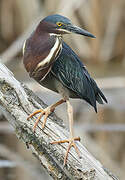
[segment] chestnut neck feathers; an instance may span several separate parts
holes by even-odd
[[[40,80],[44,79],[46,75],[50,72],[53,62],[55,61],[59,54],[61,50],[62,44],[61,38],[60,36],[56,36],[56,34],[52,34],[45,31],[46,27],[47,26],[42,23],[41,23],[27,40],[24,45],[24,60],[23,58],[24,65],[26,69],[29,73],[31,77],[35,78],[36,80]]]

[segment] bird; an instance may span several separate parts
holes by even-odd
[[[74,148],[80,158],[80,153],[76,144],[76,141],[80,141],[80,137],[75,137],[73,127],[73,108],[69,98],[76,98],[85,100],[89,104],[94,108],[95,112],[97,112],[97,102],[100,104],[108,103],[106,98],[92,77],[91,77],[86,68],[76,53],[64,42],[63,37],[64,35],[73,33],[85,36],[92,38],[96,38],[95,36],[86,30],[73,24],[70,19],[64,16],[57,14],[53,14],[48,16],[41,20],[36,28],[24,43],[23,48],[23,60],[24,66],[30,77],[36,80],[40,85],[60,94],[62,98],[57,102],[51,105],[44,109],[39,109],[28,116],[28,120],[37,114],[39,114],[38,118],[37,118],[33,128],[34,133],[41,118],[44,116],[43,122],[41,127],[44,128],[48,117],[55,109],[58,106],[63,103],[67,103],[67,111],[69,122],[69,129],[70,135],[68,139],[64,139],[59,141],[53,141],[52,144],[69,143],[65,154],[64,161],[64,166],[67,160],[69,151],[70,151],[71,147],[75,147]]]

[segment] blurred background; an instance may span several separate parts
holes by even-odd
[[[19,81],[23,82],[36,93],[38,94],[45,103],[49,104],[53,103],[61,97],[57,94],[52,92],[44,88],[28,77],[22,62],[22,46],[24,41],[34,29],[42,18],[48,15],[58,13],[71,19],[73,23],[89,31],[96,36],[96,39],[92,39],[75,35],[69,35],[64,37],[65,41],[70,45],[79,56],[84,63],[91,75],[96,81],[108,99],[108,104],[103,106],[99,105],[97,115],[89,105],[83,101],[77,100],[71,100],[74,108],[75,129],[76,135],[81,136],[82,142],[93,155],[107,168],[120,179],[124,180],[125,174],[125,76],[125,5],[125,0],[69,0],[71,1],[63,0],[11,0],[0,0],[0,52],[1,62],[5,64],[14,74]],[[23,143],[17,139],[12,128],[8,122],[3,116],[1,111],[0,118],[0,180],[40,180],[44,179],[48,180],[52,179],[44,171],[37,160],[32,155],[30,151],[28,151]],[[56,112],[65,122],[68,127],[68,123],[65,105],[62,105],[57,108]]]

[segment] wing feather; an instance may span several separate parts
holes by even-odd
[[[62,51],[58,59],[55,61],[51,71],[56,77],[58,79],[63,83],[63,85],[70,89],[74,92],[81,98],[85,100],[91,105],[93,106],[97,113],[96,102],[97,101],[102,104],[103,103],[102,99],[106,102],[107,102],[106,98],[98,87],[96,83],[90,76],[88,72],[83,64],[75,53],[67,44],[63,42]]]

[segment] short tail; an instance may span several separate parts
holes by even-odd
[[[106,98],[102,92],[97,85],[95,81],[91,78],[92,85],[94,92],[96,101],[100,104],[104,104],[105,103],[103,102],[108,103],[108,102]],[[97,110],[96,106],[97,105],[93,106],[96,112],[97,112]]]
[[[107,99],[106,98],[99,88],[97,86],[96,99],[99,104],[103,104],[105,103],[103,102],[108,103]]]

